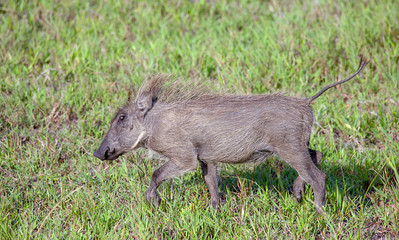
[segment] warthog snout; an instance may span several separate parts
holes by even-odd
[[[106,149],[102,149],[100,148],[95,151],[93,155],[98,158],[102,160],[104,160],[108,159],[110,151],[110,148],[108,147],[104,148]]]
[[[108,144],[104,141],[100,146],[94,153],[93,155],[98,158],[102,160],[110,160],[109,158],[113,151],[115,150],[111,151],[110,147],[105,144]]]
[[[102,142],[100,146],[93,154],[96,157],[102,160],[113,160],[117,158],[121,154],[117,154],[117,152],[115,148],[111,148],[109,142],[105,140],[105,141]]]

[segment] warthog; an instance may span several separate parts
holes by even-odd
[[[146,199],[158,207],[161,200],[157,193],[157,187],[165,180],[196,169],[200,164],[203,176],[210,193],[212,206],[218,208],[220,197],[218,193],[217,170],[217,162],[236,164],[248,162],[266,158],[272,154],[279,156],[298,172],[299,176],[295,181],[293,187],[293,194],[300,202],[305,183],[310,184],[314,192],[314,201],[317,211],[322,213],[325,200],[325,181],[326,175],[316,166],[322,160],[322,153],[308,148],[313,120],[313,115],[310,103],[330,88],[348,81],[360,73],[367,62],[361,59],[359,67],[355,74],[346,79],[327,86],[315,95],[309,98],[288,97],[281,94],[261,95],[240,95],[203,93],[199,94],[192,88],[185,88],[183,92],[170,84],[166,86],[169,78],[159,75],[146,80],[141,87],[134,102],[130,102],[117,113],[112,121],[110,129],[94,156],[102,160],[114,160],[124,153],[141,147],[153,150],[169,160],[153,173],[149,187],[146,193]]]

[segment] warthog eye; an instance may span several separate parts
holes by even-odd
[[[119,119],[120,122],[125,120],[126,118],[126,116],[125,115],[121,115],[120,114]]]

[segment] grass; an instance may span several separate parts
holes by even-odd
[[[398,187],[399,123],[399,26],[398,6],[395,1],[202,1],[170,1],[166,3],[155,1],[35,1],[0,2],[0,239],[122,239],[126,238],[147,239],[263,239],[276,238],[321,239],[325,238],[344,239],[360,238],[375,239],[393,239],[399,237],[399,191]],[[327,175],[326,216],[315,214],[312,189],[307,187],[303,202],[297,204],[290,192],[297,173],[277,158],[260,165],[219,165],[226,202],[217,213],[210,208],[209,195],[199,170],[166,182],[158,189],[163,201],[158,211],[144,200],[144,194],[149,184],[151,174],[162,162],[149,157],[142,151],[128,154],[113,162],[102,162],[92,156],[117,109],[124,104],[132,88],[139,86],[146,76],[156,73],[168,73],[185,78],[197,78],[222,84],[229,91],[241,94],[260,94],[280,91],[292,96],[311,96],[328,84],[346,77],[356,70],[361,53],[371,61],[361,76],[324,94],[313,103],[315,119],[311,147],[325,153],[321,168]]]

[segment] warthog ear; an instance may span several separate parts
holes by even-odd
[[[144,118],[148,111],[152,108],[153,104],[153,98],[151,94],[146,94],[138,97],[137,102],[138,115],[140,118]]]

